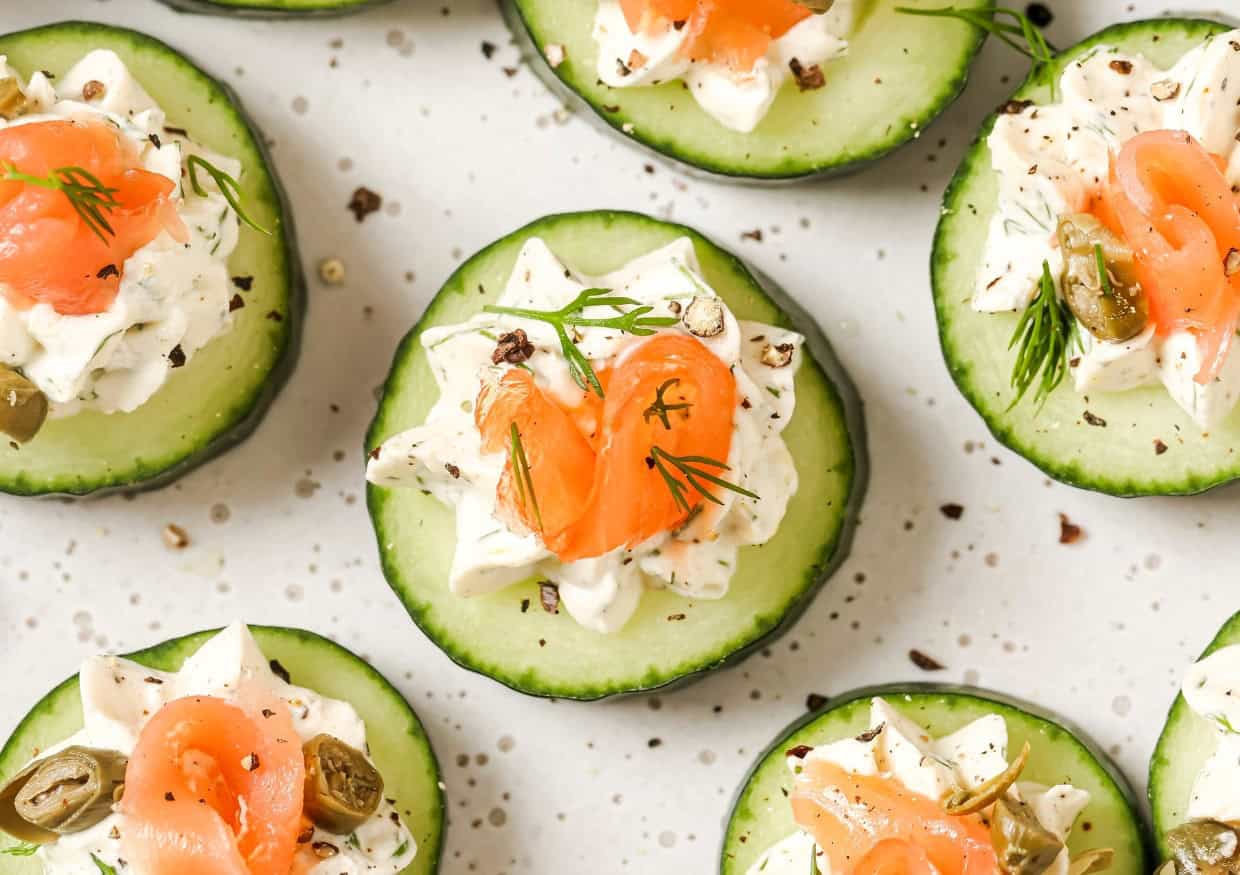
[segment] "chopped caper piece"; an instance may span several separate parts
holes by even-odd
[[[991,837],[998,859],[1000,870],[1007,875],[1039,875],[1051,866],[1065,845],[1039,822],[1032,808],[1026,803],[1009,794],[1001,796],[995,801],[990,824]]]
[[[305,797],[305,814],[318,826],[337,835],[350,834],[375,813],[381,800],[384,786],[381,775],[361,752],[332,736],[320,733],[303,747],[306,774]]]
[[[1235,829],[1225,824],[1213,821],[1197,821],[1183,824],[1169,831],[1165,838],[1177,875],[1233,875],[1240,872],[1240,840]]]
[[[44,393],[20,373],[0,364],[0,432],[8,435],[19,443],[25,443],[32,439],[42,426],[48,414],[48,401]]]
[[[23,841],[44,844],[54,842],[59,836],[83,831],[99,823],[111,812],[117,788],[124,783],[127,758],[116,752],[74,746],[34,762],[0,789],[0,829]]]
[[[1110,868],[1114,860],[1114,850],[1110,848],[1093,848],[1083,852],[1071,860],[1068,871],[1068,875],[1095,875]]]
[[[27,101],[25,95],[16,79],[12,77],[0,79],[0,118],[11,120],[16,118],[25,113],[27,109]]]
[[[1025,767],[1031,750],[1029,742],[1026,741],[1019,756],[1004,771],[972,790],[960,790],[947,799],[943,806],[949,815],[964,815],[978,813],[996,802],[1016,781]]]
[[[1131,249],[1092,215],[1082,213],[1061,217],[1058,228],[1058,237],[1065,258],[1061,287],[1064,300],[1078,320],[1099,340],[1114,342],[1129,340],[1142,332],[1148,323],[1148,301],[1136,274],[1135,256]]]

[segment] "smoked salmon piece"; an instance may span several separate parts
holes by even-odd
[[[613,368],[598,373],[605,390],[604,401],[588,395],[579,407],[566,408],[538,386],[529,371],[510,369],[499,381],[483,383],[474,413],[485,451],[510,454],[497,490],[497,504],[503,517],[519,519],[527,530],[538,532],[549,549],[565,562],[602,555],[623,546],[632,546],[681,524],[688,514],[677,503],[650,455],[655,446],[673,456],[702,457],[726,463],[731,448],[733,416],[737,402],[736,382],[729,368],[698,340],[684,335],[662,334],[635,345],[621,355]],[[516,423],[537,502],[521,499],[511,456],[511,424]],[[692,506],[706,500],[681,476],[677,475]],[[660,396],[667,421],[657,413]],[[707,468],[717,475],[723,469]]]
[[[159,710],[144,727],[128,765],[121,809],[128,822],[122,836],[122,852],[135,870],[151,875],[289,875],[296,850],[303,806],[305,773],[302,746],[285,703],[257,692],[241,706],[213,697],[190,697],[172,701]]]
[[[681,54],[690,60],[722,63],[738,71],[748,71],[766,54],[770,44],[813,13],[791,0],[620,0],[630,30],[635,33],[656,31],[671,26],[686,29]]]
[[[1202,365],[1194,379],[1202,385],[1216,378],[1232,345],[1240,315],[1240,272],[1227,277],[1225,267],[1230,251],[1240,249],[1240,203],[1220,168],[1220,160],[1183,131],[1146,132],[1128,141],[1112,163],[1109,180],[1093,210],[1101,221],[1126,240],[1135,252],[1138,277],[1148,297],[1150,318],[1160,336],[1187,329],[1196,333],[1202,353]]]
[[[64,192],[23,181],[0,179],[0,283],[9,304],[22,310],[44,301],[62,315],[82,315],[104,312],[117,296],[125,260],[165,230],[182,243],[189,237],[173,203],[174,181],[140,167],[138,147],[110,124],[100,121],[59,120],[16,125],[0,130],[0,178],[10,169],[32,177],[45,177],[65,167],[85,170],[114,192],[115,208],[100,211],[113,233],[96,234],[79,215]]]
[[[999,875],[999,864],[987,828],[978,815],[953,816],[946,813],[939,802],[909,790],[894,777],[856,775],[826,760],[805,760],[791,795],[795,821],[813,836],[830,860],[830,872],[840,875]]]

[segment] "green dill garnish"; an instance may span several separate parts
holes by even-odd
[[[1219,726],[1221,730],[1227,734],[1240,735],[1240,730],[1235,727],[1226,715],[1219,713],[1210,718]]]
[[[1094,247],[1094,255],[1099,278],[1101,291],[1104,297],[1110,297],[1112,294],[1112,288],[1109,276],[1107,270],[1102,245],[1095,242]]]
[[[121,205],[115,196],[119,189],[106,186],[100,179],[82,167],[72,166],[56,168],[43,177],[21,173],[12,162],[3,165],[3,180],[21,182],[63,193],[77,214],[92,232],[106,243],[108,235],[115,236],[115,232],[104,216]]]
[[[649,423],[652,417],[658,416],[666,430],[670,430],[671,426],[668,413],[677,410],[687,410],[692,407],[691,403],[685,402],[668,404],[664,397],[666,391],[680,382],[679,378],[671,378],[660,385],[656,391],[656,397],[654,401],[643,413],[643,418],[645,422]]]
[[[393,854],[393,858],[398,858],[403,856],[409,850],[409,840],[406,840],[402,842]]]
[[[117,875],[115,868],[99,859],[93,852],[90,856],[92,861],[98,870],[102,875]]]
[[[1009,349],[1018,348],[1010,383],[1017,393],[1008,409],[1013,409],[1022,399],[1030,387],[1037,383],[1033,399],[1040,407],[1066,376],[1068,368],[1068,355],[1074,343],[1079,343],[1073,316],[1066,303],[1058,298],[1048,262],[1044,262],[1038,293],[1021,316],[1009,344]]]
[[[31,843],[22,843],[13,846],[0,849],[0,855],[16,857],[29,857],[35,855],[39,849],[38,845]]]
[[[898,13],[931,17],[955,18],[970,24],[994,36],[1032,61],[1032,75],[1044,80],[1050,91],[1050,100],[1056,100],[1056,90],[1053,68],[1055,49],[1026,15],[1017,10],[1003,7],[968,9],[949,7],[926,9],[895,7]],[[1010,18],[1010,22],[999,21],[1003,17]]]
[[[346,844],[350,847],[356,850],[361,850],[361,845],[356,833],[356,832],[349,834],[346,840]]]
[[[239,220],[264,235],[271,236],[271,231],[257,224],[245,211],[240,203],[241,189],[238,180],[215,166],[199,155],[190,155],[186,162],[191,188],[198,197],[206,197],[207,193],[200,181],[197,174],[199,167],[209,175],[228,204],[236,214]]]
[[[595,327],[612,329],[637,336],[654,335],[655,328],[675,325],[678,320],[673,317],[647,317],[654,308],[627,297],[612,295],[610,289],[592,288],[583,291],[571,302],[559,310],[547,311],[491,305],[484,306],[484,312],[508,315],[547,323],[555,329],[572,378],[581,389],[594,392],[600,397],[604,397],[603,389],[588,359],[575,344],[568,332],[568,327]],[[623,306],[637,306],[632,310],[610,318],[588,318],[583,314],[587,308],[601,306],[617,308]]]
[[[686,483],[702,497],[716,504],[723,505],[722,501],[711,493],[701,481],[706,482],[756,500],[761,499],[758,495],[737,485],[722,479],[700,466],[723,470],[731,470],[727,464],[705,456],[674,456],[657,446],[652,446],[648,462],[659,471],[678,508],[688,514],[694,510],[685,496]],[[673,470],[685,478],[683,482],[674,474]]]
[[[780,390],[773,386],[767,386],[766,389],[769,393],[777,399],[781,397],[781,393]]]
[[[530,468],[517,425],[513,421],[510,425],[510,454],[514,480],[517,488],[518,497],[523,507],[528,499],[532,507],[540,530],[544,527],[539,506],[535,493]]]

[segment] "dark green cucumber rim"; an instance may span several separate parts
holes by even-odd
[[[836,710],[866,698],[911,695],[937,695],[955,698],[964,698],[1014,709],[1036,720],[1051,724],[1063,730],[1088,753],[1114,785],[1127,804],[1140,836],[1142,853],[1147,863],[1153,849],[1148,830],[1140,813],[1139,796],[1125,775],[1104,750],[1073,722],[1065,719],[1042,707],[1000,692],[965,685],[929,682],[911,682],[882,684],[854,689],[830,700],[826,705],[799,718],[784,729],[775,740],[757,756],[740,783],[729,808],[720,851],[720,870],[727,858],[732,825],[738,808],[756,775],[771,755],[786,750],[790,738]]]
[[[1190,709],[1183,695],[1180,691],[1173,701],[1150,760],[1148,776],[1148,797],[1152,813],[1153,826],[1158,849],[1165,859],[1169,854],[1164,842],[1164,834],[1178,824],[1163,823],[1157,799],[1161,793],[1163,770],[1159,766],[1170,768],[1173,758],[1164,752],[1164,747],[1170,744],[1170,736],[1176,724],[1183,720],[1201,720]],[[1195,661],[1199,661],[1222,647],[1240,643],[1240,612],[1236,612],[1226,621]]]
[[[431,871],[436,873],[442,860],[444,845],[442,835],[446,822],[445,790],[440,766],[424,727],[413,708],[403,694],[380,672],[371,664],[344,646],[317,633],[299,628],[253,624],[247,624],[249,629],[271,632],[310,642],[332,651],[354,663],[370,676],[371,681],[386,692],[395,700],[403,704],[416,730],[421,736],[416,740],[424,747],[436,778],[434,791],[437,795],[437,808],[441,813],[435,859]],[[27,728],[40,718],[46,706],[78,681],[79,676],[75,674],[53,688],[31,707],[0,748],[0,762],[11,755],[14,747]],[[142,664],[144,658],[156,657],[165,651],[178,648],[188,639],[200,638],[205,639],[223,630],[218,628],[196,632],[175,638],[127,654],[123,657]]]
[[[251,0],[239,5],[212,0],[160,0],[158,1],[178,12],[229,17],[258,19],[326,17],[340,17],[357,13],[369,8],[391,2],[393,0],[318,0],[317,6],[289,7],[283,5],[281,0]]]
[[[0,492],[18,495],[60,498],[97,498],[119,493],[131,493],[161,488],[241,443],[254,432],[279,392],[290,378],[297,362],[308,295],[304,273],[301,263],[291,206],[263,136],[232,87],[208,73],[188,56],[159,39],[133,29],[85,21],[69,20],[4,34],[0,39],[70,31],[95,31],[119,36],[177,56],[209,86],[217,90],[247,133],[263,164],[262,170],[268,177],[278,202],[282,245],[286,253],[288,290],[283,348],[260,387],[252,396],[248,409],[231,427],[219,434],[205,446],[150,478],[130,483],[120,483],[96,489],[71,492],[8,489],[0,488]]]
[[[437,637],[421,611],[403,591],[389,551],[378,550],[385,579],[421,632],[459,667],[491,679],[516,692],[541,698],[592,701],[679,688],[719,669],[735,665],[788,632],[849,555],[869,479],[870,466],[862,402],[855,387],[822,330],[798,303],[767,277],[753,269],[740,258],[691,227],[627,210],[597,210],[549,214],[534,220],[496,240],[466,259],[441,286],[441,291],[454,285],[472,266],[475,260],[512,238],[528,232],[547,221],[602,215],[638,218],[675,229],[696,242],[708,244],[758,287],[805,338],[812,362],[823,372],[829,393],[842,412],[849,443],[851,478],[842,524],[835,539],[825,544],[818,564],[807,570],[815,579],[789,606],[774,627],[718,660],[647,685],[623,686],[579,696],[546,692],[515,677],[497,676],[475,663],[465,649]],[[400,363],[407,358],[425,328],[434,303],[434,298],[398,345],[378,407],[362,447],[365,460],[378,441],[384,401],[393,385]],[[367,506],[373,523],[386,489],[367,482]]]
[[[533,38],[519,0],[497,0],[504,18],[524,60],[535,75],[561,100],[572,107],[585,110],[590,121],[604,131],[615,134],[691,176],[757,186],[780,185],[815,179],[824,180],[858,171],[924,134],[928,128],[960,95],[966,86],[971,67],[987,36],[986,32],[975,27],[975,41],[968,53],[967,60],[955,77],[944,84],[945,98],[931,108],[912,125],[898,126],[895,134],[864,158],[832,164],[828,163],[796,172],[744,173],[707,160],[691,162],[667,151],[657,139],[640,130],[628,133],[623,130],[624,122],[587,99],[565,82],[548,63]],[[989,0],[988,5],[993,9],[997,0]]]
[[[943,274],[952,258],[949,236],[953,213],[968,206],[959,201],[967,182],[975,173],[991,173],[986,139],[1000,113],[997,108],[983,123],[945,191],[932,245],[930,262],[933,299],[941,351],[948,371],[956,387],[983,420],[994,439],[1052,478],[1075,487],[1118,497],[1168,496],[1198,494],[1240,477],[1240,472],[1220,475],[1214,478],[1194,478],[1187,483],[1147,486],[1119,480],[1100,480],[1095,476],[1084,477],[1075,465],[1042,459],[1006,426],[1003,415],[988,413],[983,399],[968,379],[966,370],[956,363],[948,339],[947,301],[953,290],[944,287]],[[1187,27],[1208,29],[1212,32],[1226,32],[1228,25],[1205,18],[1168,17],[1156,19],[1145,19],[1108,26],[1056,55],[1051,70],[1056,79],[1070,61],[1098,44],[1122,44],[1128,33],[1164,27]],[[1040,85],[1039,74],[1034,70],[1012,93],[1012,99]]]

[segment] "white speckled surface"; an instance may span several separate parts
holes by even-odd
[[[557,118],[558,104],[526,69],[506,77],[517,56],[491,0],[403,1],[353,18],[303,23],[261,23],[179,16],[147,0],[5,2],[5,31],[71,17],[125,23],[164,38],[234,85],[266,132],[295,208],[311,282],[311,307],[299,370],[257,434],[241,447],[162,492],[86,503],[0,499],[0,665],[5,666],[0,731],[5,734],[32,702],[98,648],[126,650],[235,618],[314,628],[363,653],[404,690],[426,722],[444,767],[451,814],[445,873],[711,872],[731,794],[753,758],[803,707],[808,693],[833,694],[861,684],[926,677],[907,658],[916,647],[947,665],[939,679],[975,682],[1040,702],[1084,725],[1142,787],[1146,761],[1183,668],[1236,607],[1233,528],[1240,520],[1240,492],[1230,488],[1189,500],[1119,501],[1051,484],[1027,463],[995,445],[950,382],[938,351],[927,276],[929,245],[942,189],[984,113],[1004,98],[1022,62],[992,41],[966,94],[922,139],[865,173],[820,185],[765,190],[727,187],[684,178],[578,119]],[[662,697],[583,706],[527,699],[457,668],[420,636],[382,580],[363,502],[361,440],[396,342],[461,257],[545,212],[602,206],[647,210],[695,225],[746,257],[798,296],[829,333],[866,401],[874,473],[853,556],[789,636],[741,666]],[[1050,38],[1065,46],[1108,22],[1162,12],[1168,2],[1057,2]],[[386,209],[358,225],[344,206],[358,184],[382,193]],[[312,274],[317,261],[331,255],[347,262],[347,283],[326,288]],[[1086,538],[1072,547],[1057,544],[1060,511],[1085,528]],[[160,533],[169,522],[184,527],[192,544],[179,552],[166,547]],[[957,522],[938,511],[948,501],[965,507]],[[479,48],[484,39],[499,46],[489,61]],[[764,241],[741,240],[741,232],[757,227]]]

